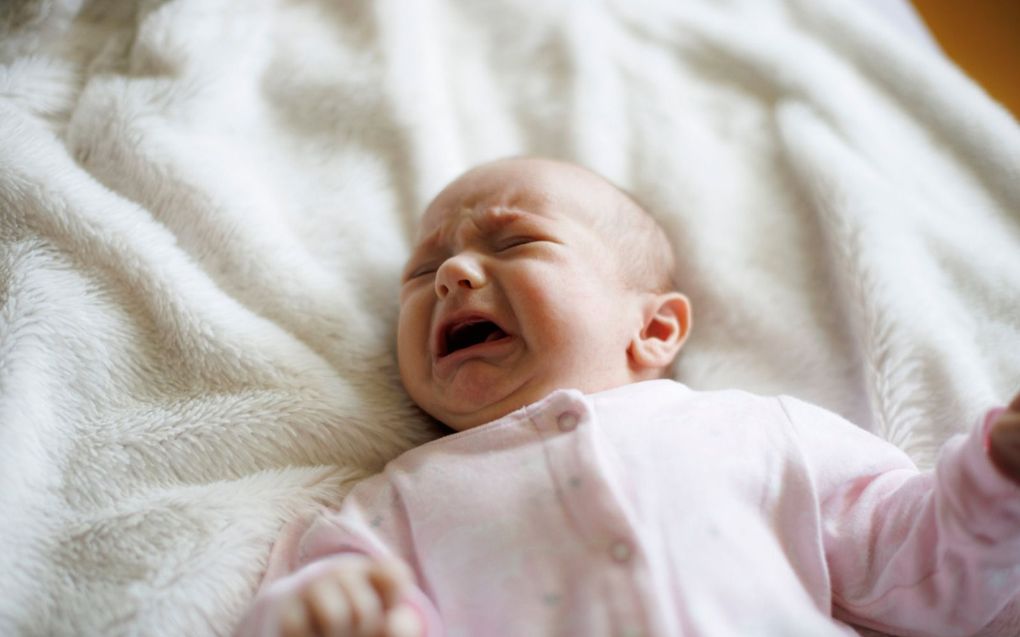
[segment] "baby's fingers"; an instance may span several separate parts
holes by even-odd
[[[338,580],[331,578],[321,578],[310,585],[304,595],[306,614],[306,621],[309,625],[309,632],[294,634],[306,634],[321,635],[325,637],[346,637],[353,634],[352,629],[354,620],[353,613],[346,591]],[[284,632],[284,637],[292,636]]]
[[[406,604],[401,604],[389,610],[386,616],[384,637],[421,637],[424,633],[424,629],[418,613],[415,609]]]
[[[383,637],[419,637],[424,631],[418,612],[404,601],[412,593],[416,583],[411,569],[404,563],[398,560],[382,560],[374,563],[369,573],[369,578],[385,608],[385,623]]]
[[[344,572],[340,577],[339,583],[345,591],[351,618],[350,624],[355,628],[349,634],[361,637],[377,637],[383,629],[384,611],[383,601],[374,589],[368,578],[361,573]]]
[[[401,600],[412,589],[415,584],[414,576],[409,568],[402,562],[396,560],[376,561],[368,572],[369,580],[377,592],[378,597],[382,600],[386,609],[394,608]]]
[[[305,637],[316,634],[310,615],[305,604],[305,600],[297,596],[293,596],[283,602],[279,610],[279,627],[281,637]]]
[[[994,465],[1005,475],[1018,484],[1020,484],[1020,410],[1015,410],[1014,405],[1020,408],[1020,398],[1014,400],[1009,409],[1001,414],[992,425],[989,435],[989,454]]]

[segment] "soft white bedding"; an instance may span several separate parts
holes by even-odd
[[[280,524],[320,503],[335,504],[351,483],[406,448],[437,434],[401,393],[392,356],[397,278],[417,213],[446,181],[477,161],[530,152],[580,161],[630,189],[663,221],[681,256],[678,275],[695,306],[695,331],[675,376],[695,388],[736,387],[815,400],[902,446],[923,466],[931,466],[939,443],[1020,386],[1020,133],[1015,120],[928,44],[903,36],[870,9],[845,0],[608,0],[593,2],[506,0],[297,0],[9,1],[0,12],[0,474],[0,634],[227,634],[250,598]],[[1016,634],[1005,618],[987,634]]]

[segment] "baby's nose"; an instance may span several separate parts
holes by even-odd
[[[457,289],[468,290],[476,290],[482,287],[486,281],[484,271],[477,259],[462,254],[450,258],[443,262],[437,271],[435,279],[436,293],[440,299],[444,299]]]

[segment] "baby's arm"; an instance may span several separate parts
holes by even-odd
[[[413,568],[416,558],[409,527],[397,497],[385,474],[363,481],[349,493],[339,511],[325,512],[307,521],[296,521],[286,527],[273,548],[259,592],[243,619],[234,637],[271,637],[299,635],[346,635],[395,637],[443,634],[442,622],[434,605],[419,585]]]
[[[935,473],[921,473],[900,450],[827,412],[796,401],[783,399],[805,450],[817,490],[822,526],[820,530],[832,589],[833,614],[839,618],[895,634],[951,635],[974,633],[1000,613],[1006,604],[1020,594],[1020,487],[991,461],[991,433],[1007,431],[1015,416],[1014,409],[992,411],[967,435],[956,436],[943,446]]]

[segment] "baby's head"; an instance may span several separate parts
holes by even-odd
[[[401,378],[411,397],[429,414],[454,429],[464,430],[495,419],[561,388],[574,388],[590,393],[664,375],[683,344],[690,327],[689,300],[672,288],[673,252],[660,227],[636,202],[603,178],[579,166],[546,159],[516,158],[491,162],[472,169],[447,186],[429,205],[421,220],[413,252],[403,273],[398,334],[398,355]]]

